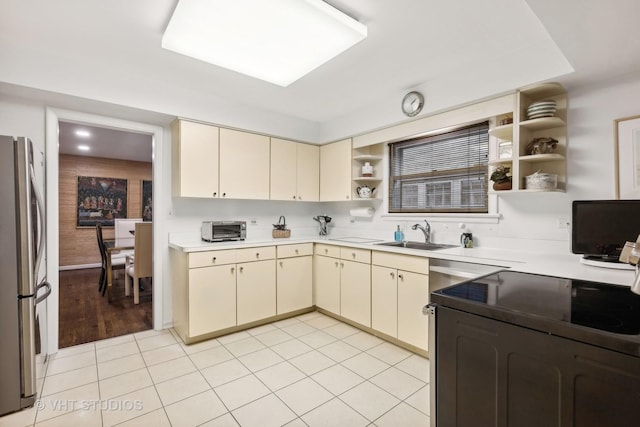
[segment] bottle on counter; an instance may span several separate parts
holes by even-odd
[[[395,231],[394,236],[394,240],[398,242],[400,242],[404,241],[404,234],[402,230],[400,229],[400,225],[397,226],[397,231]]]

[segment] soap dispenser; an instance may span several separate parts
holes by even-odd
[[[394,240],[398,242],[400,242],[404,241],[404,234],[402,230],[400,229],[400,225],[397,226],[397,231],[395,231],[394,236]]]

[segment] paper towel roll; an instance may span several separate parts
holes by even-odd
[[[350,212],[350,216],[355,217],[365,217],[367,218],[372,217],[375,211],[372,207],[368,207],[364,208],[358,208],[350,209],[349,214]]]

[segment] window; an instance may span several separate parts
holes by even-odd
[[[481,123],[447,132],[390,144],[390,169],[389,213],[488,213],[487,187],[488,181],[488,122]]]

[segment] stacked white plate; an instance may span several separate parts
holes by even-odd
[[[556,112],[556,101],[539,101],[531,104],[527,109],[527,113],[528,119],[534,119],[546,117],[553,117]]]

